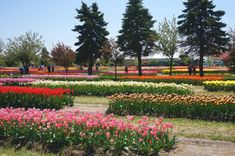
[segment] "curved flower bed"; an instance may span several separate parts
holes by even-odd
[[[36,81],[36,79],[30,78],[0,78],[0,83],[2,83],[4,85],[19,85],[21,83],[27,83],[31,82]]]
[[[90,80],[99,78],[99,76],[97,75],[48,75],[44,74],[46,75],[26,75],[23,77],[27,78],[42,79],[57,80]]]
[[[179,84],[182,83],[198,85],[201,85],[203,81],[208,80],[208,81],[217,80],[222,80],[224,79],[223,75],[206,75],[202,77],[201,77],[198,75],[176,75],[172,76],[121,76],[120,79],[127,80],[147,81],[150,82],[158,82],[175,83]]]
[[[42,109],[47,108],[52,108],[59,109],[66,105],[73,105],[73,100],[71,96],[69,95],[70,91],[69,89],[65,89],[57,88],[59,89],[41,88],[22,87],[14,86],[0,86],[0,98],[1,104],[0,102],[0,107],[11,107],[20,108],[18,107],[32,108],[34,107]]]
[[[149,153],[157,154],[162,149],[169,149],[175,144],[175,138],[169,136],[169,130],[173,127],[171,123],[163,123],[162,118],[156,119],[151,122],[147,117],[144,117],[138,121],[138,124],[133,124],[131,121],[135,118],[131,116],[128,117],[129,120],[125,122],[121,119],[117,119],[112,115],[105,115],[100,113],[90,114],[89,113],[69,112],[49,110],[27,109],[29,110],[21,109],[13,109],[8,108],[4,109],[0,109],[0,139],[8,140],[12,140],[12,142],[36,142],[42,144],[47,147],[62,150],[63,147],[77,145],[83,150],[88,151],[90,156],[94,153],[96,149],[100,148],[104,151],[103,156],[106,151],[110,151],[117,155],[124,151],[128,151],[139,154],[145,155]]]
[[[111,95],[117,93],[145,93],[174,94],[190,94],[192,93],[190,85],[183,84],[179,85],[172,83],[171,84],[165,83],[158,83],[160,84],[155,83],[139,82],[130,81],[126,82],[106,81],[77,81],[79,82],[73,81],[36,81],[31,83],[33,86],[38,87],[60,88],[68,88],[73,90],[74,91],[74,95],[87,95],[104,96]]]
[[[211,120],[222,121],[230,121],[235,122],[235,96],[214,96],[192,95],[168,95],[146,94],[116,94],[109,97],[110,100],[109,104],[108,113],[114,113],[120,115],[124,115],[128,114],[133,115],[153,115],[169,117],[177,118],[177,117],[197,119]]]
[[[231,91],[235,92],[235,80],[229,80],[227,81],[207,81],[203,82],[203,84],[206,90],[211,91]]]

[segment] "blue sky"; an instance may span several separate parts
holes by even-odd
[[[72,47],[75,51],[76,47],[73,45],[76,41],[77,34],[75,32],[71,31],[78,22],[74,17],[76,16],[76,8],[80,8],[81,4],[81,0],[0,0],[0,17],[1,21],[0,32],[0,37],[5,43],[7,38],[21,35],[28,31],[36,32],[43,36],[44,43],[49,51],[57,42],[63,42]],[[119,31],[121,27],[121,19],[122,19],[126,4],[128,0],[82,0],[90,6],[93,2],[97,2],[100,9],[104,14],[105,21],[108,22],[107,29],[110,33],[109,37],[113,37],[117,36]],[[144,6],[148,8],[151,14],[158,23],[162,21],[164,17],[171,18],[175,15],[176,17],[181,14],[184,7],[182,2],[186,0],[143,0]],[[230,27],[235,29],[235,15],[234,11],[235,7],[235,0],[212,0],[216,6],[216,10],[222,10],[226,11],[226,15],[221,20],[227,24],[227,29]],[[155,24],[155,29],[157,26]]]

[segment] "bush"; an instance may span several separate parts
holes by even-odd
[[[183,118],[200,119],[207,120],[226,121],[230,121],[235,122],[235,96],[213,96],[191,95],[168,95],[146,94],[116,94],[109,97],[110,101],[109,106],[107,113],[113,113],[119,115],[146,115],[161,116],[173,118]]]
[[[162,118],[156,119],[153,127],[146,116],[137,121],[140,124],[133,124],[132,121],[134,118],[129,116],[127,121],[114,118],[113,115],[106,115],[98,113],[92,114],[75,112],[56,111],[32,109],[25,110],[23,109],[11,109],[7,108],[5,109],[0,109],[0,139],[4,141],[21,142],[32,143],[36,142],[43,145],[45,147],[49,147],[54,150],[57,149],[59,153],[64,147],[73,146],[79,146],[81,150],[89,151],[87,155],[93,155],[96,150],[101,148],[104,151],[103,155],[107,155],[105,153],[107,150],[115,155],[119,155],[124,151],[141,155],[153,154],[157,155],[158,152],[163,149],[168,150],[175,144],[175,138],[170,136],[169,130],[173,127],[171,123],[163,123]]]
[[[206,90],[211,91],[230,91],[235,92],[235,80],[229,80],[227,81],[207,81],[203,82],[203,84]]]
[[[190,94],[192,93],[191,88],[191,86],[183,84],[179,85],[177,85],[173,83],[169,84],[165,83],[158,83],[160,84],[155,83],[139,82],[130,81],[126,82],[106,81],[97,81],[99,82],[91,81],[78,81],[80,82],[72,81],[36,81],[31,83],[33,86],[38,87],[60,88],[68,89],[68,88],[73,90],[74,91],[74,95],[85,95],[100,96],[104,96],[111,95],[117,93],[145,93],[174,94]]]
[[[53,109],[59,109],[67,105],[73,105],[73,99],[69,94],[70,90],[59,89],[39,88],[22,87],[10,86],[0,86],[0,101],[1,101],[0,105],[1,109],[2,107],[27,108],[35,108],[46,109],[44,108]]]

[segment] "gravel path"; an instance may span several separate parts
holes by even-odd
[[[201,139],[200,139],[199,139],[179,138],[177,143],[175,149],[171,150],[170,153],[160,153],[160,156],[235,156],[235,143],[219,141],[212,141]],[[89,113],[100,112],[105,113],[108,107],[108,105],[96,104],[75,104],[75,106],[66,108],[64,109],[69,111],[78,110],[82,112],[91,112]]]

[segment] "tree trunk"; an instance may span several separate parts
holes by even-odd
[[[89,62],[88,71],[88,75],[92,75],[92,71],[93,63],[93,59],[90,59]]]
[[[199,68],[200,76],[203,77],[204,76],[203,65],[203,61],[204,53],[202,47],[199,52],[200,53],[199,64]]]
[[[118,65],[114,64],[115,68],[115,81],[117,78],[117,66]]]
[[[142,63],[141,56],[141,52],[139,52],[137,58],[138,56],[138,76],[142,76]]]
[[[173,62],[173,58],[170,58],[170,72],[169,74],[171,77],[172,73],[172,68]]]

